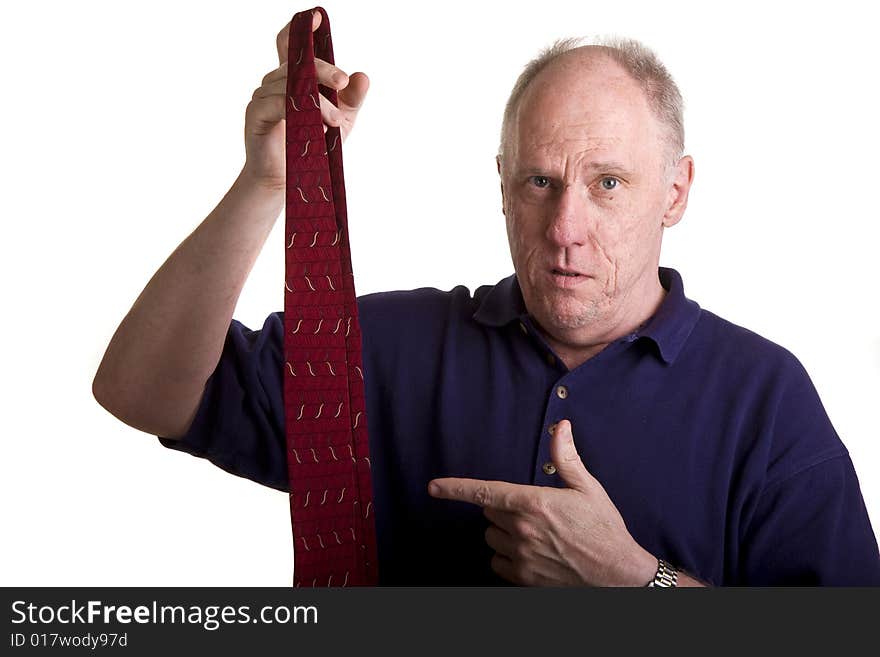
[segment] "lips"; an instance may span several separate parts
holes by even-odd
[[[549,277],[555,287],[564,288],[568,289],[579,285],[590,278],[587,275],[575,270],[565,268],[555,267],[548,270]]]

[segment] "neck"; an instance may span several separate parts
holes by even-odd
[[[656,313],[665,298],[666,291],[655,276],[651,286],[642,296],[643,301],[634,312],[626,314],[615,322],[612,327],[604,331],[600,337],[583,339],[554,336],[548,333],[543,327],[539,328],[550,346],[569,370],[573,370],[600,352],[611,343],[636,331]]]

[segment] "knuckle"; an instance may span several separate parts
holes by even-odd
[[[512,558],[518,563],[523,563],[530,557],[531,553],[526,543],[522,542],[516,542],[512,548]]]
[[[261,84],[265,85],[266,83],[272,81],[274,77],[274,79],[279,79],[286,80],[287,74],[287,62],[285,62],[276,69],[265,74],[262,79]]]
[[[490,488],[486,485],[482,484],[475,489],[473,493],[473,498],[474,502],[480,505],[487,505],[491,503],[492,497]]]
[[[512,532],[519,537],[528,538],[534,534],[531,524],[526,519],[518,518],[513,520],[511,526]]]
[[[522,501],[521,506],[522,511],[527,514],[532,515],[539,515],[541,512],[541,504],[539,500],[534,497],[530,497]]]
[[[550,505],[547,498],[542,495],[530,497],[528,503],[531,513],[537,516],[547,516],[550,509]]]

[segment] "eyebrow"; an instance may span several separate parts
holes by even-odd
[[[622,163],[615,161],[607,160],[609,161],[594,161],[587,164],[585,169],[592,171],[602,171],[610,173],[614,173],[624,175],[633,175],[633,170]],[[520,171],[533,174],[544,174],[549,168],[530,163],[525,166],[521,167]]]
[[[592,170],[599,170],[614,173],[631,174],[633,170],[621,163],[613,161],[600,161],[598,162],[592,162],[585,168]]]

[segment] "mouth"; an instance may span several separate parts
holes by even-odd
[[[589,278],[588,276],[580,272],[563,268],[552,268],[549,272],[551,278],[555,285],[565,288],[569,288],[579,284]]]

